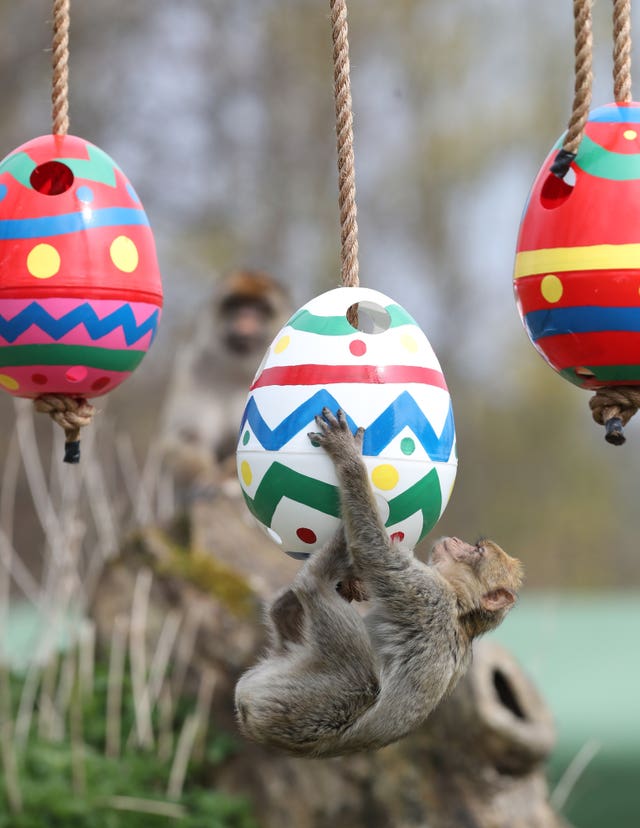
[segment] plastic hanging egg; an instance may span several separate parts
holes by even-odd
[[[113,160],[94,145],[78,137],[46,135],[19,146],[0,163],[0,387],[17,397],[36,397],[46,393],[95,398],[115,388],[137,367],[154,339],[161,312],[162,289],[154,241],[147,216],[131,184]]]
[[[333,464],[322,448],[312,446],[306,434],[317,429],[313,418],[325,407],[344,410],[353,431],[362,425],[365,429],[363,453],[378,508],[390,536],[413,546],[436,524],[448,501],[456,475],[455,429],[450,396],[439,363],[426,337],[406,310],[384,295],[371,289],[349,287],[332,290],[310,301],[291,317],[272,343],[253,381],[241,425],[237,454],[239,478],[248,507],[269,534],[289,552],[300,557],[321,547],[340,525],[339,488]],[[346,317],[348,307],[358,302],[359,330],[351,326]]]
[[[561,142],[551,151],[533,185],[520,227],[513,285],[520,314],[532,343],[548,363],[568,381],[585,388],[640,384],[640,104],[608,104],[592,111],[573,167],[575,184],[559,178],[548,171]]]

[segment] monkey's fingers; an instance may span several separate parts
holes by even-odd
[[[337,421],[340,427],[344,431],[350,431],[348,421],[345,412],[340,408],[337,412]]]
[[[313,447],[321,447],[324,435],[317,433],[312,432],[308,432],[307,435]]]
[[[325,407],[322,410],[322,417],[331,428],[336,428],[340,425],[339,421],[329,408]],[[341,410],[339,409],[337,413],[340,417]]]
[[[365,431],[365,427],[359,427],[356,431],[354,436],[355,442],[358,448],[362,449],[363,442]]]
[[[315,415],[314,420],[319,429],[325,434],[329,433],[330,427],[327,421],[323,417],[323,415]]]

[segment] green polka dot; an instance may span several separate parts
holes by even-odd
[[[248,430],[244,432],[242,439],[242,443],[245,447],[247,445],[250,439],[250,433]]]
[[[415,450],[415,441],[411,438],[407,437],[402,439],[400,446],[402,452],[406,455],[411,455]]]

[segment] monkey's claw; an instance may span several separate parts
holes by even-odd
[[[315,416],[315,422],[320,432],[309,432],[307,436],[314,447],[323,447],[328,453],[338,455],[343,452],[348,451],[349,447],[354,444],[361,450],[364,433],[364,428],[358,428],[354,434],[351,430],[347,417],[342,409],[338,409],[335,415],[325,406],[320,414]]]

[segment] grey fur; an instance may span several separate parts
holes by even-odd
[[[242,676],[236,687],[236,707],[240,729],[248,738],[301,755],[328,756],[379,748],[402,737],[422,722],[456,683],[469,663],[472,637],[498,624],[515,599],[514,591],[520,584],[520,564],[493,544],[473,547],[454,538],[441,541],[429,566],[416,559],[412,551],[392,544],[379,518],[361,454],[363,429],[352,435],[341,411],[336,418],[326,408],[316,420],[320,431],[309,436],[314,445],[321,445],[333,460],[341,487],[341,506],[344,526],[329,543],[306,562],[289,590],[282,591],[272,605],[267,621],[272,641],[266,657]],[[371,608],[364,617],[337,592],[338,582],[355,577],[361,580],[371,600]]]

